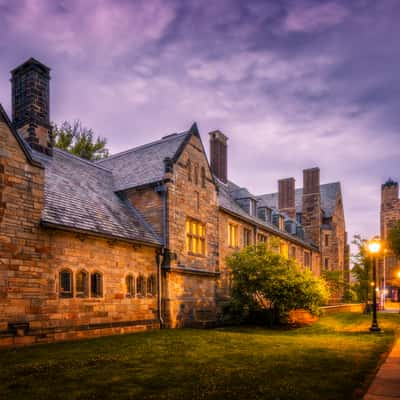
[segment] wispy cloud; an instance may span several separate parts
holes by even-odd
[[[379,186],[388,176],[399,179],[400,82],[397,71],[400,61],[399,34],[400,3],[396,0],[357,0],[351,1],[283,0],[274,2],[229,0],[198,2],[185,2],[170,0],[93,0],[85,2],[76,0],[0,0],[0,24],[2,28],[0,44],[0,101],[10,110],[8,71],[30,56],[35,56],[52,67],[51,106],[53,121],[78,118],[97,132],[108,137],[111,150],[118,151],[188,127],[194,119],[198,121],[205,143],[207,131],[219,128],[229,136],[229,174],[232,179],[258,193],[276,190],[277,178],[293,176],[301,186],[301,169],[319,164],[323,182],[342,180],[349,235],[359,232],[367,236],[378,232]]]

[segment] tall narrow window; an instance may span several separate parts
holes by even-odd
[[[200,197],[199,192],[195,191],[194,194],[195,204],[195,208],[198,212],[200,209]]]
[[[89,277],[87,272],[83,270],[80,270],[76,276],[76,296],[79,297],[87,297],[88,295],[88,281]]]
[[[205,256],[205,225],[195,220],[191,219],[187,219],[186,224],[186,248],[189,253],[196,255],[200,255]]]
[[[324,237],[325,239],[325,246],[328,247],[329,245],[329,235],[327,234],[326,233]]]
[[[259,233],[258,235],[257,233],[257,241],[258,243],[262,243],[266,244],[267,242],[267,236],[263,234]]]
[[[296,259],[296,248],[295,246],[291,246],[290,254],[290,258],[292,259]]]
[[[327,270],[329,269],[329,259],[330,258],[326,257],[324,259],[324,269]]]
[[[311,269],[312,268],[311,261],[311,254],[309,252],[305,251],[304,254],[304,267],[309,268],[307,269]]]
[[[136,280],[136,292],[138,296],[145,296],[146,294],[146,284],[145,279],[143,275],[139,275]]]
[[[69,270],[61,270],[59,274],[59,279],[60,297],[69,298],[73,296],[72,276],[72,272]]]
[[[228,243],[229,247],[233,248],[237,248],[238,246],[238,225],[231,223],[229,223],[228,228]]]
[[[247,247],[251,245],[252,243],[252,230],[247,228],[244,228],[243,231],[243,243],[244,247]]]
[[[194,182],[197,186],[199,182],[199,166],[196,164],[194,168]]]
[[[187,162],[187,168],[188,180],[191,181],[192,181],[192,164],[190,158]]]
[[[201,167],[201,183],[203,188],[207,187],[206,186],[206,177],[205,168],[203,167]]]
[[[103,293],[103,281],[101,273],[97,272],[91,274],[91,296],[94,297],[102,297]]]
[[[156,279],[154,274],[151,274],[147,279],[147,295],[150,296],[154,296],[156,293]]]
[[[134,289],[134,279],[132,275],[128,275],[125,280],[126,286],[126,297],[130,297],[128,298],[134,297],[135,294]]]

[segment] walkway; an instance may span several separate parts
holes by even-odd
[[[379,370],[370,387],[367,393],[364,397],[364,400],[391,400],[400,399],[400,339],[398,339],[395,344],[391,352],[386,360]],[[398,311],[398,304],[397,309]]]

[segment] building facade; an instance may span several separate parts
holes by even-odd
[[[390,179],[381,186],[381,201],[380,216],[381,238],[386,241],[391,228],[400,221],[400,203],[398,183]],[[380,287],[388,290],[387,296],[396,301],[400,300],[400,261],[391,251],[386,251],[382,261],[379,266]]]
[[[279,252],[296,260],[300,266],[320,275],[322,244],[294,218],[294,210],[277,212],[247,190],[228,180],[228,154],[227,137],[219,131],[210,132],[210,164],[208,160],[196,123],[187,131],[166,136],[161,139],[95,162],[85,160],[53,147],[49,110],[50,69],[32,58],[12,71],[12,122],[0,104],[0,345],[33,343],[128,332],[159,327],[209,326],[219,321],[221,306],[229,297],[229,274],[225,262],[225,256],[245,246],[274,239]],[[312,222],[319,211],[319,196],[315,192],[315,169],[304,172],[312,181],[306,195],[314,196],[305,210]],[[285,206],[293,206],[290,192],[287,200],[282,200]]]

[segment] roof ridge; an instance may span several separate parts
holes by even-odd
[[[278,191],[274,191],[276,192],[265,193],[258,195],[255,196],[257,197],[268,196],[273,195],[277,195],[278,193]],[[320,184],[320,188],[322,186],[326,186],[335,184],[339,184],[340,186],[341,182],[339,181],[333,181],[335,182],[331,182]],[[301,188],[295,188],[295,191],[302,191],[303,189],[303,187],[299,187]]]
[[[112,174],[112,171],[104,166],[98,165],[96,163],[78,156],[73,154],[69,152],[56,147],[54,147],[53,150],[54,151],[62,154],[66,156],[74,159],[83,163],[102,170],[111,174]]]
[[[155,141],[134,147],[130,149],[117,153],[114,154],[104,159],[98,160],[94,162],[97,164],[99,164],[103,162],[123,156],[132,152],[159,144],[165,142],[169,141],[178,137],[184,136],[190,133],[190,131],[183,131],[185,132],[180,132],[175,134],[171,134],[164,137]]]

